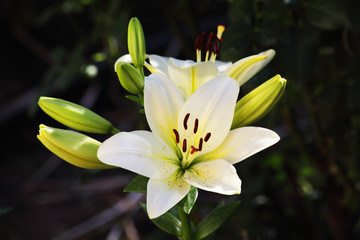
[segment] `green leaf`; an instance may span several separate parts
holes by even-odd
[[[229,218],[236,208],[240,203],[240,201],[237,201],[237,202],[229,204],[225,206],[223,202],[221,203],[206,216],[197,226],[196,239],[202,239],[206,237],[212,233],[218,228]]]
[[[138,96],[130,95],[126,95],[125,97],[130,100],[135,102],[143,106],[143,102]]]
[[[198,196],[198,192],[196,187],[192,186],[191,187],[191,188],[185,199],[184,205],[183,207],[183,211],[188,214],[190,214],[190,212],[194,205],[196,201]]]
[[[141,175],[138,175],[125,187],[124,192],[131,192],[146,193],[147,189],[147,183],[149,179],[150,178],[145,177]]]
[[[158,227],[164,231],[175,236],[180,237],[181,235],[181,223],[179,219],[175,217],[172,213],[168,212],[156,218],[150,220]],[[145,203],[140,203],[141,207],[146,211],[146,207]]]

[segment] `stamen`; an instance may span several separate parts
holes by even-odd
[[[173,129],[173,131],[175,135],[176,139],[176,143],[179,143],[180,140],[178,131],[175,129]]]
[[[185,138],[183,141],[182,151],[185,153],[187,149],[187,142]]]
[[[211,55],[210,61],[214,62],[217,56],[220,51],[220,45],[221,41],[220,39],[216,37],[214,41],[214,45],[212,54]]]
[[[187,126],[188,128],[187,124],[188,118],[189,120],[190,113],[187,113],[187,114],[184,119],[183,124],[185,130],[187,130]]]
[[[206,33],[204,32],[203,32],[195,39],[195,43],[194,46],[196,50],[201,50],[202,46]]]
[[[204,139],[205,142],[207,142],[211,136],[211,135],[210,131],[209,133],[207,133]]]
[[[194,134],[197,132],[198,128],[198,121],[199,123],[198,119],[195,119],[194,130],[193,129]]]
[[[203,32],[196,38],[194,46],[196,51],[196,56],[197,62],[201,62],[201,51],[202,45],[206,34],[207,33]]]
[[[203,138],[200,138],[199,146],[198,150],[201,151],[202,149],[203,142]]]
[[[208,61],[209,54],[211,49],[212,49],[214,37],[216,37],[214,33],[212,32],[211,31],[206,40],[205,47],[206,54],[205,59],[205,61]]]

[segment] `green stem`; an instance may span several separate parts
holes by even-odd
[[[182,204],[178,204],[177,207],[178,212],[181,223],[181,237],[178,239],[183,240],[190,240],[194,239],[192,237],[191,224],[189,216],[188,216],[183,210]]]

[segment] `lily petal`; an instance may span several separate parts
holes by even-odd
[[[166,144],[170,147],[176,152],[177,146],[176,147],[175,136],[172,130],[177,128],[178,115],[183,105],[184,101],[183,97],[179,91],[176,87],[166,75],[159,73],[155,73],[145,78],[144,99],[144,107],[146,115],[147,121],[154,135],[165,141]]]
[[[194,92],[203,84],[217,76],[219,72],[214,62],[194,62],[189,60],[185,61],[178,60],[170,57],[168,68],[169,77],[175,84],[183,95],[187,98]]]
[[[181,178],[176,178],[176,175],[174,175],[165,180],[161,181],[150,179],[147,186],[147,211],[150,219],[155,218],[160,216],[166,212],[174,206],[182,199],[187,195],[189,191],[191,186]]]
[[[115,73],[117,71],[116,68],[117,70],[117,65],[123,62],[128,63],[132,63],[132,60],[130,54],[126,54],[124,55],[117,59],[117,60],[114,65],[114,69]]]
[[[213,151],[199,157],[199,160],[204,160],[210,158],[220,158],[224,159],[230,163],[235,164],[278,142],[280,138],[276,133],[270,130],[265,128],[255,127],[243,127],[231,131],[227,137],[224,141],[218,148]]]
[[[232,62],[224,62],[216,60],[215,59],[215,64],[219,72],[221,73],[225,71],[232,66]]]
[[[225,75],[219,76],[202,85],[185,103],[179,115],[178,128],[181,140],[186,138],[188,144],[197,147],[201,138],[203,138],[203,144],[201,154],[204,154],[218,147],[222,143],[229,132],[230,126],[233,118],[235,105],[239,90],[239,86],[235,80]],[[192,156],[194,157],[201,152],[197,152]],[[209,139],[205,139],[207,135],[211,135]]]
[[[236,194],[240,194],[241,190],[241,181],[237,175],[236,170],[234,166],[228,162],[222,159],[218,159],[210,161],[201,162],[192,166],[189,170],[185,171],[184,180],[190,184],[196,187],[207,191],[216,192],[222,194],[229,195]]]
[[[227,69],[224,73],[237,80],[238,81],[240,86],[244,84],[246,82],[253,76],[269,63],[275,55],[275,51],[271,49],[266,51],[265,51],[258,54],[254,55],[241,59],[233,64],[231,67]]]
[[[106,164],[123,168],[150,178],[161,179],[165,179],[175,172],[178,168],[176,161],[177,157],[169,147],[155,137],[151,132],[145,131],[136,131],[132,132],[121,132],[104,141],[100,146],[98,150],[97,155],[101,162]]]
[[[168,66],[169,58],[167,57],[163,57],[158,55],[152,54],[150,54],[149,57],[149,61],[152,68],[149,68],[147,64],[146,66],[152,74],[153,73],[158,72],[162,72],[163,74],[168,75]],[[155,70],[152,70],[153,69]]]

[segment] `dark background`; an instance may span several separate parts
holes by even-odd
[[[109,120],[122,131],[147,128],[144,116],[138,113],[139,106],[127,100],[114,72],[113,65],[116,59],[127,52],[127,25],[130,18],[136,15],[143,24],[148,52],[183,59],[195,59],[194,40],[199,33],[214,31],[219,23],[227,26],[219,58],[225,61],[234,61],[270,48],[278,52],[273,61],[241,89],[243,95],[277,73],[289,80],[285,94],[275,108],[264,119],[254,124],[275,130],[283,138],[278,144],[236,165],[239,175],[243,182],[242,194],[238,196],[226,196],[200,191],[200,196],[191,216],[197,222],[219,202],[241,200],[241,204],[228,222],[219,229],[213,239],[360,239],[360,202],[359,149],[360,115],[359,111],[360,2],[356,0],[251,0],[216,1],[164,0],[151,1],[89,0],[42,1],[4,0],[0,3],[1,28],[0,89],[1,164],[0,170],[0,239],[132,239],[174,239],[154,226],[140,207],[138,201],[144,201],[143,194],[123,194],[122,190],[135,174],[120,169],[97,171],[84,170],[68,164],[50,153],[37,139],[38,125],[42,123],[50,126],[64,128],[41,111],[37,105],[38,96],[53,96],[84,105]],[[87,73],[88,66],[96,66],[98,72],[95,77]],[[110,136],[92,135],[96,139],[103,140]]]

